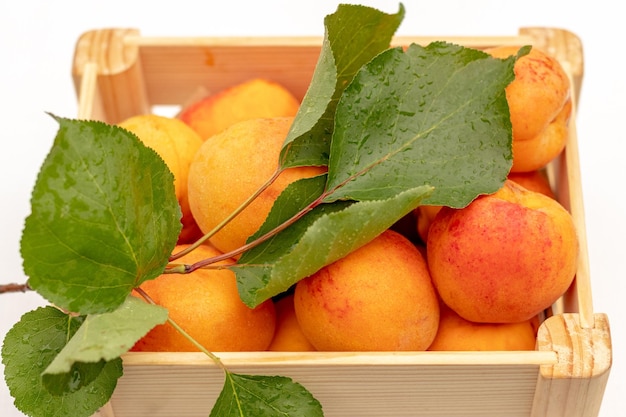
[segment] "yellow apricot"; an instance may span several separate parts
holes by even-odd
[[[204,234],[212,230],[262,186],[277,170],[280,150],[294,118],[271,118],[253,119],[237,123],[216,135],[209,141],[205,141],[197,152],[190,168],[188,182],[190,208],[197,223]],[[229,252],[244,245],[248,237],[258,230],[265,219],[278,195],[292,182],[301,178],[314,176],[326,172],[324,167],[298,167],[284,170],[269,187],[262,192],[247,208],[209,240],[222,252]]]
[[[156,303],[168,309],[169,316],[198,342],[210,351],[262,351],[267,349],[273,337],[276,324],[276,314],[274,305],[271,299],[252,309],[245,305],[240,298],[234,273],[227,269],[198,269],[186,275],[164,274],[155,279],[144,282],[141,287]],[[183,336],[170,324],[166,323],[155,327],[133,347],[133,351],[198,351],[199,349]],[[222,254],[210,245],[204,244],[175,262],[190,264]],[[189,245],[178,245],[173,253],[186,249]],[[235,263],[232,259],[217,264]]]

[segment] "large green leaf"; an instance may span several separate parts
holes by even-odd
[[[238,374],[226,372],[225,384],[211,412],[210,417],[323,417],[322,405],[301,385],[286,377],[280,376],[262,376]]]
[[[335,109],[340,96],[355,74],[362,66],[376,55],[389,47],[391,39],[404,17],[404,8],[401,3],[397,14],[387,14],[373,8],[359,5],[340,4],[335,13],[325,16],[325,33],[319,58],[311,82],[283,146],[280,163],[283,168],[306,165],[327,165],[331,138],[333,129]]]
[[[127,352],[131,347],[153,327],[166,321],[168,316],[167,310],[159,306],[148,304],[130,295],[125,302],[115,311],[98,314],[88,315],[80,327],[62,350],[48,366],[43,374],[44,384],[50,389],[67,387],[69,385],[64,381],[71,381],[73,371],[76,367],[107,362],[116,358]]]
[[[504,88],[514,79],[514,57],[504,60],[496,59],[481,51],[443,42],[435,42],[425,47],[411,45],[406,52],[399,48],[389,49],[364,66],[344,92],[337,108],[329,165],[327,202],[342,199],[364,200],[389,198],[419,185],[431,185],[435,190],[424,203],[457,207],[465,206],[478,195],[494,192],[502,186],[512,164],[511,126]]]
[[[230,268],[236,272],[240,296],[247,305],[254,307],[267,299],[284,291],[301,279],[313,273],[365,244],[390,227],[398,220],[415,208],[433,190],[427,186],[421,186],[385,200],[356,202],[342,201],[318,205],[307,213],[298,221],[270,239],[243,254],[236,265]],[[307,198],[303,199],[299,204],[293,201],[299,201],[295,196],[309,196],[309,201],[323,189],[321,182],[324,176],[295,182],[281,194],[261,229],[251,239],[261,235],[292,216],[306,206]]]
[[[130,132],[104,123],[56,118],[60,125],[55,141],[40,171],[32,194],[31,213],[26,220],[21,242],[24,269],[29,278],[29,285],[53,303],[67,310],[84,314],[110,311],[118,307],[136,286],[145,280],[156,277],[162,272],[175,245],[181,228],[181,213],[174,191],[173,176],[161,158]]]
[[[399,48],[390,49],[380,54],[360,70],[345,91],[338,104],[326,185],[321,184],[324,177],[298,183],[281,194],[267,220],[250,241],[268,232],[311,204],[312,210],[285,230],[244,254],[233,268],[237,275],[240,294],[246,304],[253,306],[287,289],[296,282],[366,243],[420,204],[433,204],[462,207],[481,194],[491,193],[501,187],[508,174],[512,161],[511,145],[512,135],[505,89],[514,77],[514,57],[504,60],[492,58],[484,52],[442,42],[434,42],[426,48],[412,44],[406,52]]]
[[[92,415],[109,400],[122,373],[122,363],[120,358],[72,367],[69,377],[62,386],[49,390],[43,383],[42,374],[84,322],[84,317],[74,317],[66,314],[53,307],[42,307],[23,315],[19,322],[12,327],[6,335],[2,347],[2,361],[5,367],[5,379],[10,392],[15,399],[15,406],[24,413],[32,417],[87,417]]]

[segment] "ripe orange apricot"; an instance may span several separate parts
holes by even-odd
[[[276,312],[276,327],[273,340],[267,350],[270,351],[316,351],[313,346],[304,335],[295,315],[295,310],[293,300],[293,293],[284,296],[275,302]]]
[[[429,228],[432,221],[436,215],[440,210],[442,206],[427,206],[426,205],[417,207],[414,211],[415,216],[416,214],[416,224],[417,232],[422,241],[425,243],[427,242],[427,237]]]
[[[433,281],[443,302],[465,319],[474,322],[494,323],[517,322],[528,320],[553,304],[570,286],[576,273],[578,254],[578,239],[575,225],[569,212],[555,200],[540,193],[528,190],[507,179],[502,188],[493,194],[480,196],[463,209],[442,208],[431,224],[428,235],[427,258]]]
[[[514,69],[515,79],[506,87],[506,95],[510,110],[514,140],[526,140],[534,138],[544,130],[550,122],[554,120],[570,96],[570,83],[567,74],[557,60],[540,49],[533,47],[529,53],[516,61]],[[516,54],[519,50],[520,46],[500,46],[485,50],[486,52],[497,58],[506,58]]]
[[[189,200],[191,210],[196,221],[203,233],[207,233],[213,229],[262,186],[277,170],[280,150],[294,118],[262,118],[239,122],[216,135],[209,141],[205,141],[197,152],[191,165],[188,178]],[[258,230],[265,219],[278,195],[292,182],[301,178],[314,176],[325,172],[325,167],[299,167],[284,170],[269,187],[262,192],[249,206],[209,240],[220,250],[227,253],[244,245],[248,237]]]
[[[536,343],[536,329],[538,325],[538,318],[534,317],[526,321],[515,323],[475,323],[464,319],[442,303],[440,321],[437,334],[433,342],[429,347],[428,351],[503,351],[534,350]]]
[[[542,171],[538,170],[523,172],[509,172],[508,179],[529,190],[541,193],[549,197],[554,198],[556,197],[546,174]]]
[[[518,140],[512,142],[513,160],[512,172],[524,172],[536,170],[543,168],[551,161],[559,155],[566,146],[568,134],[568,125],[572,109],[572,105],[571,100],[568,100],[552,122],[539,134],[533,138],[528,140]]]
[[[514,69],[515,79],[506,87],[506,96],[509,107],[513,139],[513,172],[534,170],[542,168],[562,151],[566,143],[567,127],[571,111],[570,82],[566,72],[557,60],[534,46],[529,53],[516,61]],[[519,46],[500,46],[485,50],[496,58],[504,58],[517,54]]]
[[[231,125],[240,121],[256,118],[279,117],[292,117],[296,115],[300,105],[299,101],[283,86],[276,82],[265,79],[256,78],[235,85],[196,101],[186,107],[179,113],[178,117],[192,128],[205,140],[222,131]]]
[[[202,140],[198,134],[178,119],[151,114],[144,114],[130,117],[117,125],[134,133],[144,144],[157,152],[162,158],[174,176],[174,183],[176,195],[181,208],[183,228],[179,237],[179,243],[186,243],[201,235],[189,208],[187,182],[189,167],[196,152],[202,144]]]
[[[141,287],[156,303],[168,309],[170,317],[204,347],[210,351],[262,351],[267,349],[273,337],[276,323],[276,314],[274,305],[271,299],[252,309],[245,305],[240,298],[234,273],[226,269],[199,269],[186,275],[164,274],[153,280],[144,282]],[[132,350],[137,351],[198,351],[197,347],[180,334],[174,327],[167,323],[156,327],[136,343]],[[205,244],[179,259],[175,262],[189,264],[221,254],[216,248]],[[182,250],[190,245],[177,245],[175,252]],[[234,260],[220,262],[219,264],[234,263]]]
[[[294,298],[295,312],[303,333],[318,351],[414,351],[426,350],[435,337],[439,320],[439,304],[426,263],[421,253],[407,238],[392,230],[387,230],[367,244],[297,283]]]

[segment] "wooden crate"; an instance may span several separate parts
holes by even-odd
[[[454,352],[342,353],[326,352],[284,353],[274,352],[216,353],[233,372],[290,376],[308,388],[321,402],[327,417],[353,416],[426,416],[597,417],[612,363],[610,334],[607,316],[593,311],[578,156],[575,113],[583,75],[583,54],[580,40],[569,31],[550,28],[521,28],[516,36],[435,38],[419,37],[395,37],[394,45],[407,45],[413,42],[425,45],[434,40],[444,40],[480,49],[505,44],[530,44],[550,53],[560,61],[572,79],[574,108],[567,148],[547,169],[559,200],[572,213],[578,228],[581,246],[577,276],[569,291],[555,304],[539,329],[536,350],[523,352]],[[78,117],[116,123],[132,115],[151,112],[158,106],[181,106],[200,89],[215,91],[253,77],[263,77],[279,81],[301,99],[306,91],[320,51],[321,37],[279,38],[145,38],[135,29],[104,29],[83,33],[76,45],[72,72],[78,97]],[[223,385],[223,372],[201,353],[129,353],[123,356],[125,372],[109,404],[98,412],[101,417],[206,416]]]

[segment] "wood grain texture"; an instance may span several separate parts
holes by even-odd
[[[605,314],[596,314],[593,321],[595,325],[591,328],[582,326],[579,314],[561,314],[550,318],[543,323],[538,332],[538,350],[557,352],[558,362],[552,365],[541,365],[531,417],[577,417],[598,416],[601,401],[609,375],[612,362],[612,350],[608,318]]]
[[[86,32],[78,40],[75,47],[72,75],[75,87],[81,100],[79,104],[79,110],[91,110],[91,114],[80,114],[81,117],[97,119],[110,123],[117,123],[133,115],[151,112],[151,107],[145,86],[145,80],[138,55],[138,47],[124,43],[125,37],[139,32],[133,29],[104,29]],[[91,77],[95,69],[98,75],[96,83],[84,82],[83,77]],[[90,109],[84,100],[89,100],[94,103]],[[83,87],[90,87],[92,91],[85,91]]]
[[[238,372],[289,376],[306,387],[322,403],[326,417],[355,416],[500,416],[506,408],[508,416],[528,416],[531,409],[539,367],[535,365],[382,365],[365,366],[361,365],[334,365],[288,366],[280,365],[245,367],[234,366],[229,369]],[[191,367],[184,365],[157,365],[148,367],[137,366],[128,368],[117,389],[112,400],[115,417],[200,416],[207,415],[216,399],[223,384],[223,374],[214,367]]]

